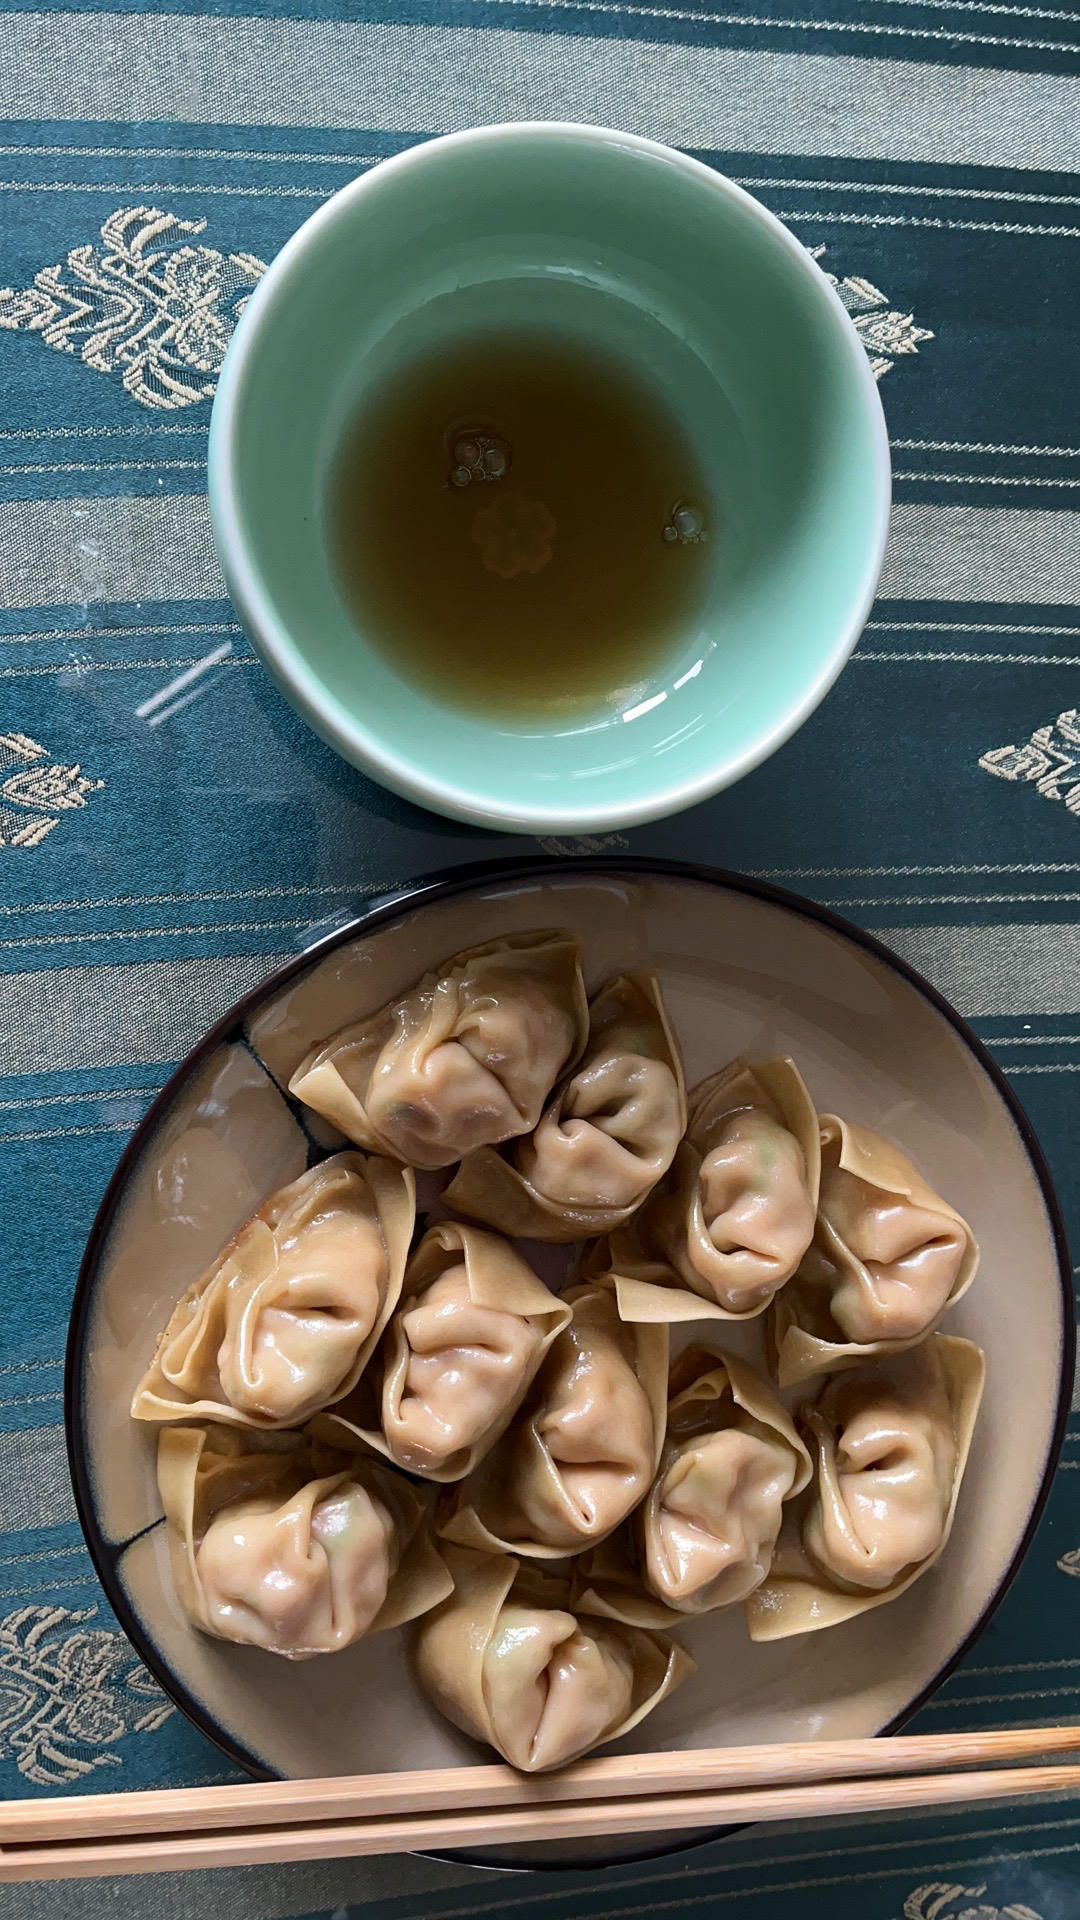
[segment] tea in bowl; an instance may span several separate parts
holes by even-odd
[[[766,209],[710,168],[647,140],[588,127],[537,123],[452,135],[409,150],[338,192],[285,246],[248,304],[223,369],[210,435],[210,500],[218,551],[245,630],[292,702],[342,755],[409,799],[479,825],[535,832],[611,829],[667,815],[733,782],[783,743],[819,702],[847,659],[870,607],[884,551],[889,501],[888,442],[871,366],[839,299],[806,250]]]

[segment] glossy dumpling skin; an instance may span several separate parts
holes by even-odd
[[[132,1402],[133,1418],[151,1421],[197,1418],[270,1428],[296,1425],[355,1385],[398,1298],[415,1217],[415,1183],[411,1171],[387,1159],[345,1151],[328,1158],[270,1197],[177,1304]]]
[[[429,1229],[408,1262],[400,1303],[389,1324],[383,1344],[381,1383],[370,1368],[351,1396],[316,1419],[316,1428],[328,1442],[355,1446],[357,1439],[381,1452],[401,1468],[436,1481],[452,1481],[470,1472],[499,1439],[524,1397],[549,1347],[571,1318],[571,1308],[551,1293],[507,1240],[479,1228],[447,1221]]]
[[[856,1365],[875,1353],[899,1352],[924,1338],[972,1283],[978,1264],[978,1248],[970,1225],[927,1184],[907,1156],[876,1132],[827,1114],[821,1118],[822,1168],[819,1213],[814,1239],[792,1284],[776,1300],[770,1331],[780,1385],[791,1386],[818,1373]]]
[[[187,1615],[205,1634],[297,1659],[339,1650],[370,1634],[411,1620],[446,1597],[452,1586],[444,1564],[426,1533],[421,1505],[408,1483],[378,1465],[315,1447],[296,1434],[254,1435],[223,1427],[190,1426],[163,1429],[158,1439],[158,1481],[166,1517],[174,1582]]]
[[[416,1169],[444,1168],[484,1145],[500,1142],[535,1128],[553,1084],[581,1052],[589,1026],[578,942],[566,933],[545,932],[512,936],[455,955],[398,1000],[347,1027],[313,1049],[290,1080],[290,1091],[365,1149],[394,1156]]]
[[[582,1060],[554,1091],[534,1131],[500,1150],[485,1146],[465,1160],[445,1195],[450,1206],[514,1236],[568,1242],[607,1232],[629,1218],[670,1166],[687,1122],[682,1066],[655,975],[646,973],[613,978],[590,1003],[590,1033]]]
[[[600,1283],[586,1283],[561,1296],[572,1311],[571,1323],[555,1337],[525,1405],[498,1445],[467,1479],[447,1493],[437,1513],[437,1532],[454,1543],[531,1558],[552,1558],[582,1551],[611,1532],[646,1493],[656,1468],[663,1440],[666,1406],[667,1328],[629,1326],[620,1321],[612,1290]]]
[[[737,1061],[696,1088],[690,1097],[687,1134],[667,1175],[635,1218],[589,1254],[588,1271],[607,1270],[612,1276],[622,1317],[633,1320],[751,1319],[759,1315],[794,1274],[813,1236],[820,1164],[817,1114],[793,1061],[780,1057],[760,1063]]]
[[[828,1627],[899,1596],[938,1559],[949,1537],[982,1392],[986,1364],[980,1349],[968,1340],[933,1334],[918,1348],[830,1378],[805,1416],[805,1430],[816,1458],[815,1477],[797,1524],[784,1529],[770,1576],[747,1600],[748,1627],[753,1640],[773,1639]]]
[[[803,1491],[812,1474],[811,1459],[786,1410],[766,1381],[741,1359],[697,1346],[686,1349],[671,1367],[666,1438],[658,1472],[645,1502],[623,1528],[575,1565],[575,1586],[578,1608],[649,1627],[671,1624],[743,1601],[768,1575],[786,1503]]]
[[[630,1730],[695,1669],[691,1658],[669,1639],[614,1622],[575,1617],[566,1582],[512,1558],[450,1547],[446,1556],[456,1586],[453,1595],[420,1623],[415,1640],[415,1667],[420,1684],[442,1714],[465,1732],[489,1744],[512,1765],[525,1772],[538,1772],[563,1765]]]

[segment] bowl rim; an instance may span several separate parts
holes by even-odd
[[[1052,1175],[1032,1123],[998,1063],[968,1023],[929,980],[874,935],[830,909],[766,880],[698,862],[630,854],[582,857],[536,856],[469,863],[422,877],[400,888],[374,894],[355,916],[282,965],[238,999],[200,1039],[164,1083],[126,1143],[94,1216],[75,1284],[65,1352],[63,1400],[66,1449],[77,1514],[90,1558],[113,1613],[143,1663],[184,1716],[228,1759],[258,1780],[282,1777],[225,1730],[173,1672],[129,1600],[118,1569],[132,1539],[112,1544],[99,1526],[83,1411],[86,1345],[102,1256],[130,1177],[152,1133],[183,1087],[264,1002],[339,948],[421,909],[480,889],[548,878],[661,878],[719,887],[788,911],[855,944],[904,979],[949,1023],[987,1076],[1013,1122],[1040,1191],[1057,1265],[1062,1307],[1062,1337],[1056,1411],[1040,1481],[1014,1554],[971,1630],[909,1703],[875,1735],[884,1738],[902,1728],[940,1688],[984,1631],[1017,1576],[1046,1507],[1062,1448],[1070,1411],[1077,1350],[1077,1311],[1067,1234]],[[612,1867],[674,1854],[741,1830],[720,1826],[647,1848],[629,1848],[601,1864]],[[588,1871],[600,1864],[523,1858],[517,1870]],[[491,1869],[481,1850],[440,1850],[437,1857]]]
[[[803,243],[760,201],[721,172],[690,155],[652,139],[586,123],[529,120],[502,123],[423,140],[384,160],[337,191],[296,230],[272,261],[248,301],[225,356],[211,416],[208,456],[209,505],[216,553],[245,631],[280,687],[315,731],[346,759],[404,798],[470,824],[526,831],[608,831],[652,821],[686,808],[730,785],[767,759],[799,728],[829,691],[850,657],[870,613],[884,561],[891,501],[891,466],[887,426],[869,357],[834,286]],[[307,662],[302,648],[278,614],[244,530],[237,456],[244,389],[249,367],[278,303],[304,274],[308,251],[334,223],[352,218],[377,183],[436,164],[443,150],[504,142],[508,139],[616,146],[649,156],[744,210],[796,265],[833,325],[847,359],[869,433],[872,490],[876,495],[875,527],[858,570],[848,618],[818,670],[739,753],[691,779],[674,779],[620,805],[506,804],[428,774],[410,753],[388,746],[360,713],[350,711]]]

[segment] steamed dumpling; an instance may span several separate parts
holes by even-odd
[[[223,1427],[164,1428],[159,1438],[158,1479],[167,1522],[174,1579],[188,1618],[206,1634],[297,1659],[339,1650],[367,1635],[413,1618],[446,1596],[451,1583],[438,1553],[425,1534],[420,1505],[408,1484],[374,1464],[312,1447],[299,1435],[248,1436]]]
[[[970,1225],[929,1187],[908,1158],[896,1147],[873,1131],[829,1115],[821,1119],[822,1166],[819,1216],[813,1242],[791,1287],[777,1300],[771,1333],[781,1386],[794,1384],[816,1373],[853,1365],[876,1351],[898,1351],[922,1339],[973,1281],[978,1262],[978,1250]]]
[[[938,1558],[949,1536],[983,1386],[984,1360],[979,1348],[965,1340],[935,1334],[918,1348],[828,1380],[804,1421],[817,1457],[813,1494],[801,1519],[801,1536],[780,1544],[772,1574],[748,1600],[748,1623],[753,1639],[770,1639],[829,1626],[898,1596]]]
[[[580,1054],[587,1032],[587,1010],[578,941],[565,934],[547,932],[511,936],[455,955],[403,997],[337,1033],[310,1053],[290,1080],[290,1091],[363,1148],[396,1157],[414,1168],[437,1170],[488,1144],[497,1143],[534,1129],[555,1080]]]
[[[295,1425],[355,1385],[398,1298],[415,1217],[415,1186],[412,1172],[386,1159],[346,1151],[328,1158],[270,1197],[177,1304],[133,1400],[132,1416],[149,1421],[204,1418],[266,1428]]]
[[[511,1235],[567,1242],[606,1232],[630,1217],[670,1166],[687,1120],[681,1063],[654,974],[636,974],[613,978],[591,1002],[589,1038],[582,1061],[553,1093],[534,1132],[500,1151],[485,1146],[466,1159],[445,1196],[450,1205]]]
[[[811,1461],[786,1411],[764,1380],[742,1360],[691,1346],[675,1361],[670,1378],[666,1438],[659,1469],[647,1498],[630,1523],[579,1564],[580,1607],[644,1626],[662,1625],[716,1610],[746,1598],[768,1574],[786,1502],[803,1490],[811,1476]]]
[[[463,1731],[492,1745],[510,1764],[528,1773],[561,1766],[630,1730],[695,1669],[690,1656],[666,1638],[613,1622],[575,1617],[567,1583],[510,1558],[449,1547],[446,1555],[456,1587],[452,1596],[422,1621],[415,1640],[415,1666],[420,1683],[438,1709]]]
[[[803,1528],[803,1543],[812,1561],[839,1586],[884,1590],[908,1569],[927,1561],[942,1544],[955,1463],[955,1437],[932,1401],[918,1405],[900,1393],[886,1395],[868,1383],[835,1381],[821,1406],[808,1416],[808,1427],[819,1448],[820,1495]]]
[[[556,1557],[581,1551],[610,1533],[646,1493],[656,1468],[664,1433],[667,1362],[667,1329],[622,1324],[611,1290],[592,1282],[569,1290],[562,1298],[572,1309],[571,1323],[556,1336],[523,1408],[499,1445],[452,1493],[439,1511],[438,1532],[458,1544],[511,1552],[527,1557]]]
[[[623,1318],[637,1320],[748,1319],[759,1315],[795,1272],[813,1236],[820,1163],[817,1117],[802,1079],[790,1058],[779,1058],[754,1065],[739,1061],[700,1085],[691,1096],[688,1131],[669,1172],[631,1224],[612,1235],[604,1250],[591,1257],[611,1272]]]
[[[479,1462],[502,1433],[524,1397],[549,1346],[571,1318],[571,1308],[551,1294],[509,1242],[476,1227],[445,1222],[429,1230],[408,1262],[400,1305],[391,1320],[384,1341],[380,1405],[371,1405],[370,1371],[351,1397],[318,1418],[318,1429],[328,1440],[354,1444],[358,1437],[404,1469],[437,1480],[460,1479]]]

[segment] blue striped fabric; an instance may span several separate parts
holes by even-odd
[[[210,394],[237,313],[267,260],[335,187],[418,138],[477,122],[525,116],[594,119],[673,141],[739,179],[784,217],[836,278],[881,379],[897,471],[897,509],[881,597],[852,665],[819,714],[766,768],[688,817],[598,842],[544,842],[566,856],[599,845],[704,858],[783,880],[874,928],[938,982],[997,1051],[1047,1145],[1074,1235],[1080,1227],[1080,1171],[1066,1145],[1080,1094],[1080,398],[1076,369],[1080,243],[1080,11],[999,0],[813,0],[630,5],[594,0],[205,0],[196,12],[166,3],[0,0],[0,1123],[6,1259],[0,1276],[0,1794],[221,1779],[225,1766],[154,1690],[114,1627],[80,1542],[63,1463],[60,1360],[74,1275],[87,1225],[125,1136],[174,1062],[235,995],[375,892],[432,869],[535,845],[435,821],[372,787],[309,736],[274,693],[237,628],[213,562],[202,484]],[[1072,1920],[1080,1910],[1080,1818],[1038,1810],[740,1838],[667,1863],[553,1881],[501,1882],[436,1862],[362,1863],[118,1884],[109,1911],[250,1919],[359,1912],[385,1920],[722,1914],[734,1920]],[[1080,1419],[1027,1566],[992,1629],[921,1719],[928,1728],[1058,1720],[1080,1703]],[[100,1886],[0,1892],[0,1914],[100,1913]]]

